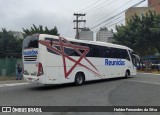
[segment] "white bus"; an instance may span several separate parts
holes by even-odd
[[[66,38],[51,35],[41,34],[37,34],[30,36],[26,37],[23,42],[23,52],[22,50],[23,58],[23,66],[24,70],[23,75],[25,80],[33,83],[48,84],[57,84],[70,83],[74,82],[77,85],[82,85],[85,81],[103,79],[119,77],[126,77],[136,75],[136,58],[138,57],[134,54],[133,50],[125,46],[112,44],[111,43],[107,43],[92,41],[79,40]]]

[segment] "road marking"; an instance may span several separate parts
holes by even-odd
[[[137,72],[140,74],[148,74],[160,76],[160,74],[149,73],[145,73]]]
[[[8,84],[4,84],[0,85],[0,87],[6,87],[15,86],[24,85],[31,84],[27,82],[25,83],[16,83]]]
[[[156,85],[160,85],[160,83],[153,83],[145,81],[141,81],[133,80],[127,80],[130,81],[143,83]]]

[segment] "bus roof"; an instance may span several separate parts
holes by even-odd
[[[122,45],[115,44],[103,42],[97,41],[81,40],[79,40],[71,38],[63,37],[66,39],[70,41],[84,43],[96,45],[105,46],[119,48],[123,49],[127,49],[133,51],[132,49],[126,46]],[[43,38],[47,37],[52,38],[59,39],[59,37],[54,35],[43,34],[39,34],[40,37],[39,38],[41,41],[42,39]]]

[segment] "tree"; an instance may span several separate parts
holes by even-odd
[[[24,33],[24,37],[34,34],[47,34],[60,36],[59,35],[57,28],[58,27],[54,27],[54,28],[49,30],[46,26],[44,30],[42,25],[39,25],[39,27],[36,27],[33,23],[33,27],[29,28],[31,29],[26,29],[22,28]]]
[[[128,46],[129,47],[136,51],[140,56],[152,55],[156,53],[158,50],[160,53],[160,19],[160,15],[158,15],[154,12],[149,11],[146,15],[142,15],[140,18],[136,13],[131,19],[130,18],[127,22],[126,26],[122,25],[120,26],[116,26],[117,33],[114,33],[115,44],[116,43]]]
[[[23,39],[18,38],[13,36],[13,35],[12,31],[8,31],[4,28],[2,28],[2,31],[0,33],[0,52],[1,54],[8,53],[21,53],[22,49],[22,43]]]

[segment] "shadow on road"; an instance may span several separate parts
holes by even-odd
[[[37,85],[30,88],[32,90],[37,90],[41,91],[50,90],[55,90],[63,88],[76,87],[82,87],[88,85],[92,85],[101,83],[106,82],[110,82],[120,80],[126,80],[122,77],[120,78],[115,78],[105,79],[99,80],[87,81],[81,86],[77,86],[73,84],[75,83],[70,83],[55,85]],[[127,78],[129,79],[133,78],[131,77]]]

